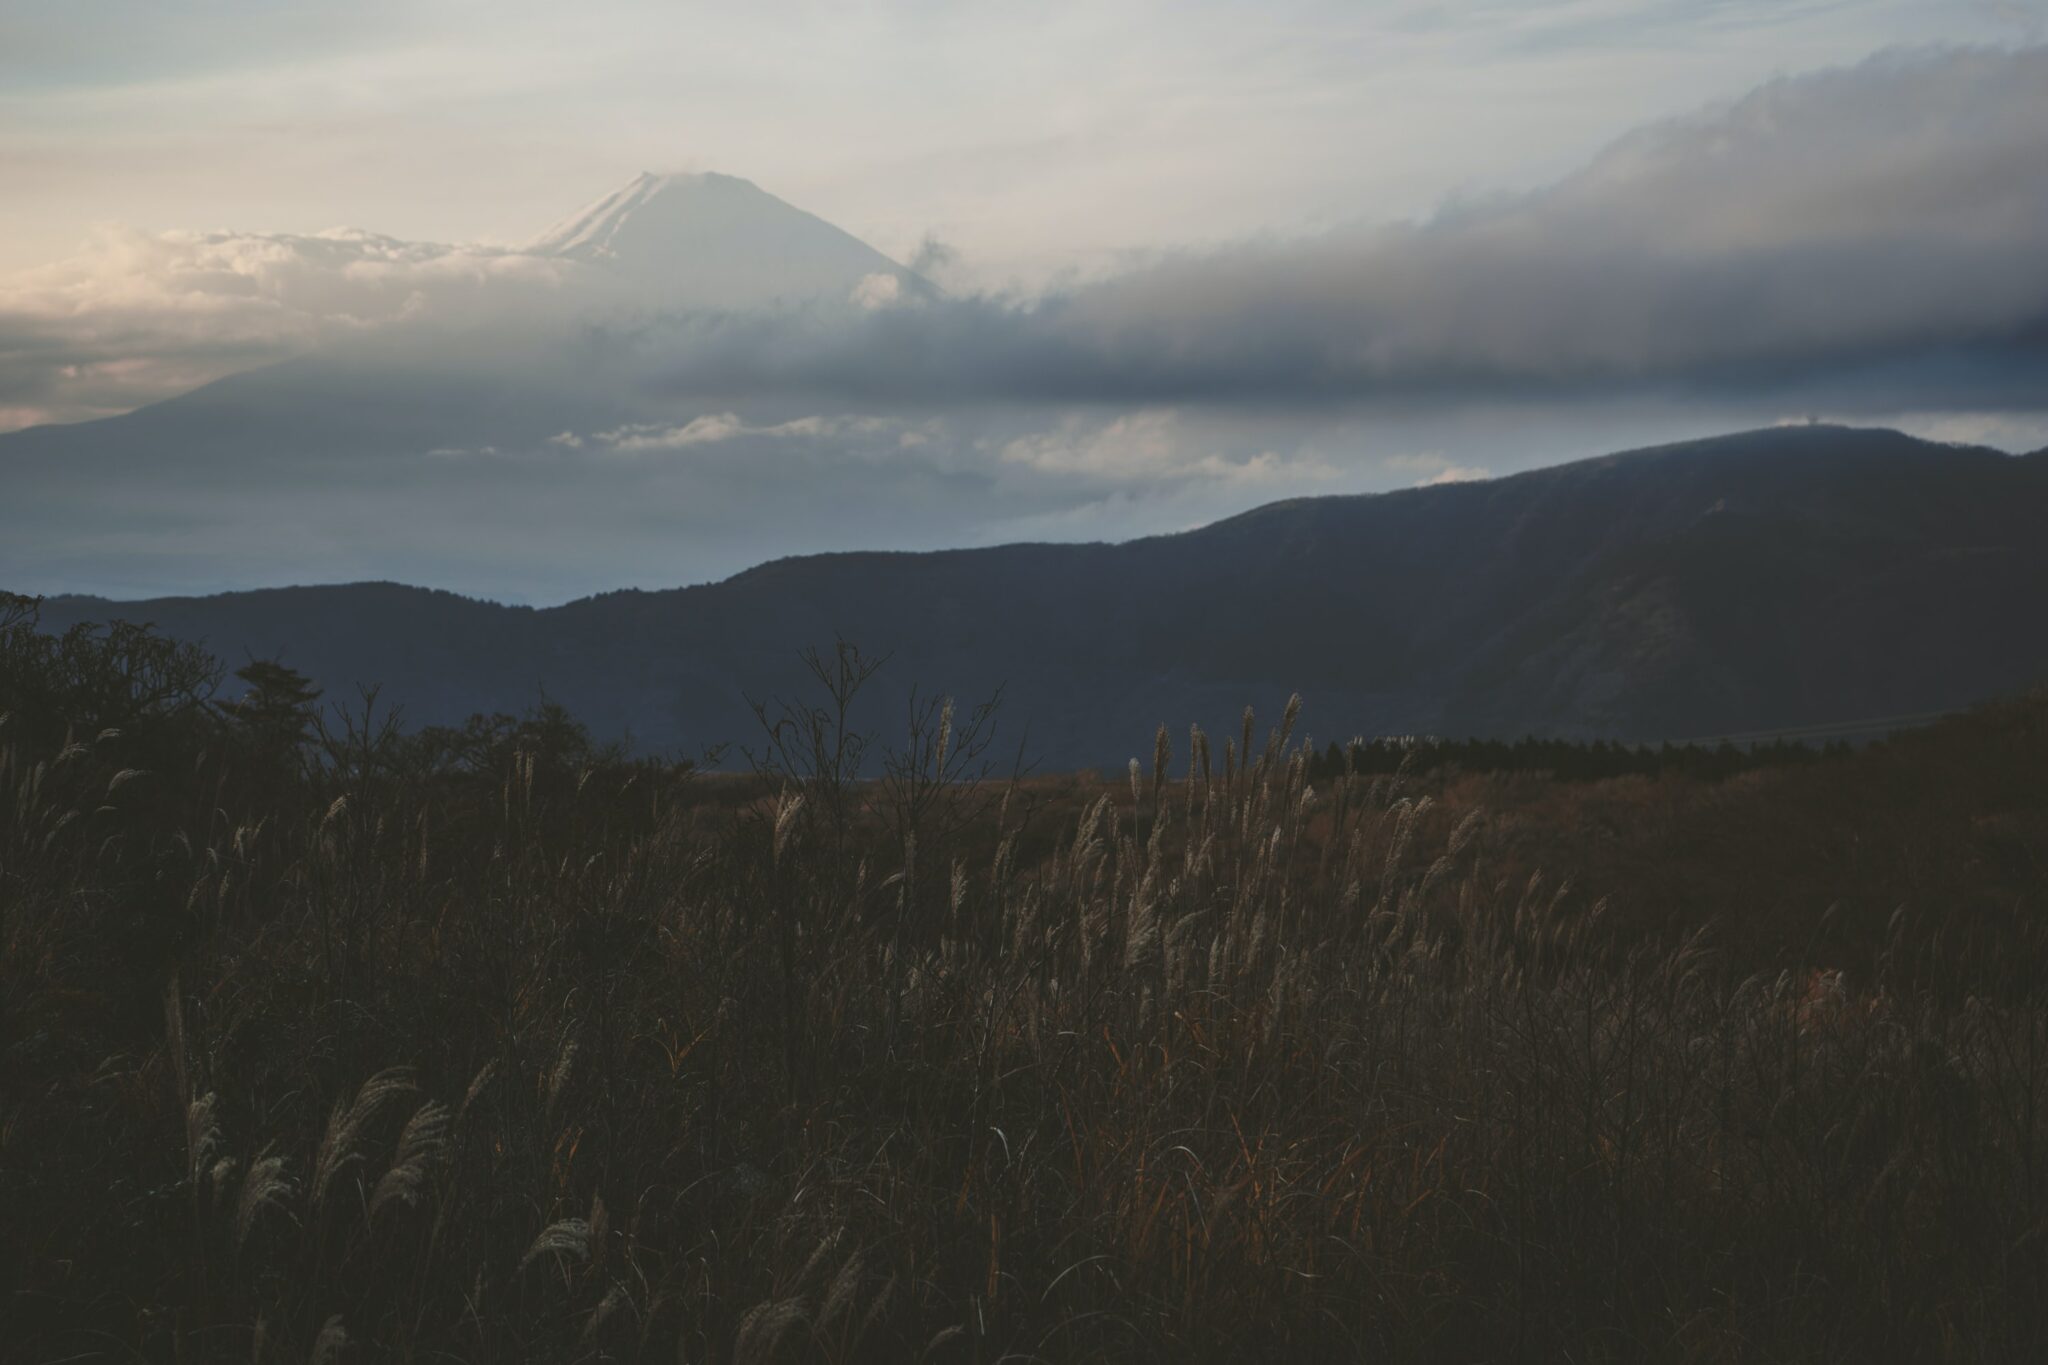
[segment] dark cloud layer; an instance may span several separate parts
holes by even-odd
[[[896,401],[1281,402],[1424,398],[1434,395],[1579,396],[1625,388],[1798,392],[1802,385],[1830,386],[1831,397],[1944,406],[1951,385],[1960,401],[2038,406],[2048,399],[2038,365],[2048,354],[2048,49],[1889,55],[1850,69],[1777,81],[1726,107],[1633,133],[1571,177],[1536,195],[1460,207],[1420,225],[1253,244],[1183,258],[1026,304],[972,297],[845,320],[698,317],[674,320],[651,341],[674,389],[723,395],[787,389]]]
[[[553,258],[400,242],[368,234],[107,236],[84,258],[0,284],[0,412],[78,416],[118,409],[259,359],[351,336],[393,347],[424,325],[435,353],[452,359],[518,327],[576,321],[586,358],[656,391],[731,405],[776,393],[867,403],[1303,404],[1607,396],[1619,391],[1774,394],[1795,405],[2041,408],[2048,332],[2048,48],[1891,54],[1852,68],[1782,79],[1728,105],[1630,133],[1578,172],[1538,193],[1454,207],[1423,223],[1252,243],[1191,255],[1029,300],[892,293],[877,306],[746,315],[702,312],[621,325],[600,273]],[[917,264],[942,269],[948,249],[928,240]]]

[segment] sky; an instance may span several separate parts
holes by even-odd
[[[1537,187],[1581,163],[1622,130],[1740,94],[1775,76],[1858,61],[1884,48],[2038,41],[2048,36],[2048,6],[2017,0],[1271,0],[1011,4],[897,0],[732,4],[411,0],[310,4],[281,0],[3,0],[0,28],[0,274],[61,258],[99,227],[310,232],[343,225],[426,241],[519,240],[641,171],[717,170],[748,177],[901,259],[929,233],[947,242],[974,283],[1030,282],[1166,247],[1428,215],[1449,199]]]
[[[802,550],[1132,536],[1193,525],[1277,497],[1485,477],[1639,444],[1818,416],[2027,451],[2048,443],[2048,2],[1605,0],[1350,3],[673,5],[0,3],[0,432],[112,416],[287,357],[313,357],[325,379],[256,380],[222,431],[271,433],[264,450],[120,435],[0,446],[42,506],[0,513],[0,576],[24,587],[124,595],[389,576],[519,601],[698,580]],[[745,176],[738,241],[706,238],[711,255],[785,241],[846,306],[746,312],[683,289],[680,248],[659,281],[533,249],[537,233],[646,171]],[[916,272],[811,233],[787,205],[810,211]],[[541,505],[555,529],[502,548]],[[441,382],[412,426],[401,390]],[[752,262],[791,275],[796,256]]]

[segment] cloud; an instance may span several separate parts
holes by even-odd
[[[1418,454],[1399,454],[1386,457],[1379,462],[1387,470],[1414,477],[1414,487],[1428,487],[1465,482],[1483,481],[1493,477],[1491,470],[1474,465],[1460,464],[1441,454],[1422,453]]]
[[[908,269],[922,278],[935,279],[943,277],[960,263],[960,253],[956,248],[942,240],[934,232],[926,232],[908,263]]]
[[[999,446],[1001,460],[1008,465],[1022,466],[1040,474],[1075,476],[1103,482],[1133,485],[1158,485],[1191,479],[1237,483],[1267,482],[1282,476],[1311,479],[1335,476],[1334,469],[1310,457],[1285,459],[1271,448],[1232,457],[1216,433],[1191,427],[1175,409],[1151,409],[1114,417],[1107,421],[1071,415],[1052,428],[1012,438]]]
[[[852,292],[852,301],[861,308],[870,310],[895,306],[902,301],[903,288],[901,279],[893,274],[877,272],[866,275],[859,280]]]
[[[456,330],[490,321],[548,316],[582,280],[576,263],[487,248],[418,243],[346,229],[308,235],[243,233],[148,233],[110,226],[96,232],[77,256],[0,280],[0,407],[11,410],[14,425],[106,415],[193,388],[206,381],[337,341],[409,323]]]
[[[745,429],[739,418],[730,412],[697,417],[680,426],[664,426],[657,424],[638,424],[595,434],[594,440],[605,446],[624,453],[683,449],[691,446],[721,442],[742,434]]]
[[[1459,483],[1484,481],[1492,477],[1490,471],[1476,466],[1452,465],[1421,481],[1416,486],[1429,487]]]
[[[218,376],[333,340],[431,328],[451,357],[535,321],[576,337],[591,371],[672,402],[732,413],[763,403],[895,410],[976,405],[1142,409],[1448,406],[1464,402],[1771,395],[1784,410],[2031,411],[2048,401],[2048,49],[1912,52],[1770,83],[1734,102],[1635,131],[1545,190],[1449,207],[1430,220],[1176,254],[1144,267],[1033,297],[946,296],[901,308],[895,276],[871,275],[852,291],[861,307],[762,314],[699,312],[654,316],[578,263],[487,248],[416,244],[370,234],[101,234],[75,260],[0,281],[0,416],[13,423],[115,412]],[[664,426],[610,443],[617,450],[682,449],[746,431]],[[1107,464],[1143,465],[1146,431],[1140,419],[1096,453]],[[1054,443],[1004,458],[1044,470],[1083,457]],[[595,321],[597,306],[626,302],[626,320]],[[941,267],[947,249],[929,239],[917,259]]]
[[[935,421],[850,415],[806,416],[774,422],[750,423],[730,411],[700,415],[681,423],[633,423],[591,434],[587,439],[565,432],[550,438],[550,443],[578,450],[586,446],[628,454],[673,451],[720,444],[742,438],[772,441],[814,441],[827,439],[891,437],[896,448],[905,450],[926,444],[940,427]]]
[[[1541,193],[1455,207],[1422,224],[1354,230],[1188,255],[1021,305],[995,298],[956,299],[831,327],[752,319],[678,322],[666,341],[676,349],[670,383],[682,390],[837,392],[866,398],[1156,403],[1423,401],[1476,394],[1585,396],[1620,390],[1751,391],[1879,377],[1923,385],[1937,407],[1949,392],[1980,405],[1987,387],[2023,407],[2048,403],[2039,365],[2048,348],[2048,49],[1889,55],[1849,68],[1776,81],[1731,104],[1637,131]]]

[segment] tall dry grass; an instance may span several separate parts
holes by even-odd
[[[949,768],[951,709],[890,783],[787,768],[745,781],[615,767],[561,772],[518,758],[493,775],[428,780],[314,775],[250,798],[218,753],[173,770],[128,771],[119,735],[42,752],[0,747],[0,1005],[5,1007],[0,1336],[20,1360],[1129,1360],[2028,1361],[2048,1352],[2048,1016],[2038,939],[2021,929],[1966,952],[1896,923],[1850,975],[1792,956],[1761,967],[1709,923],[1667,926],[1641,908],[1526,872],[1524,844],[1403,775],[1308,780],[1313,746],[1289,730],[1156,742],[1128,784],[994,784]]]

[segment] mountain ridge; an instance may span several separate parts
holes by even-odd
[[[50,602],[87,601],[115,604],[156,601],[201,602],[271,593],[347,588],[389,588],[526,611],[553,611],[623,595],[655,595],[725,585],[790,564],[926,559],[1032,549],[1120,548],[1182,539],[1282,513],[1392,499],[1416,499],[1502,487],[1526,480],[1541,480],[1624,461],[1693,454],[1710,458],[1728,453],[1729,445],[1789,431],[1827,432],[1864,438],[1893,438],[1923,448],[2007,462],[2048,461],[2048,449],[2013,454],[1976,443],[1926,440],[1889,428],[1798,422],[1627,449],[1487,478],[1392,489],[1313,494],[1272,500],[1197,526],[1118,540],[1022,540],[925,550],[870,548],[793,553],[773,556],[722,577],[651,587],[624,585],[541,606],[392,579],[349,579],[143,598],[116,597],[89,593],[48,593]],[[236,375],[204,387],[231,384]]]
[[[1298,689],[1318,733],[1551,734],[1641,741],[1951,709],[2048,678],[2048,639],[2017,624],[2048,617],[2048,461],[1936,444],[1878,429],[1776,427],[1598,457],[1490,481],[1272,503],[1194,530],[1122,542],[1018,544],[925,552],[859,551],[780,558],[715,582],[657,590],[624,589],[533,609],[392,584],[327,585],[125,603],[67,596],[47,604],[51,626],[116,614],[153,619],[167,633],[202,639],[229,661],[279,655],[343,698],[353,682],[381,681],[417,722],[456,720],[473,710],[520,710],[544,690],[598,730],[660,748],[745,739],[748,697],[800,691],[799,649],[843,637],[893,659],[865,718],[886,735],[915,684],[972,699],[1006,686],[1011,718],[1030,725],[1033,752],[1055,765],[1114,763],[1158,723],[1225,728],[1247,702],[1269,714]]]

